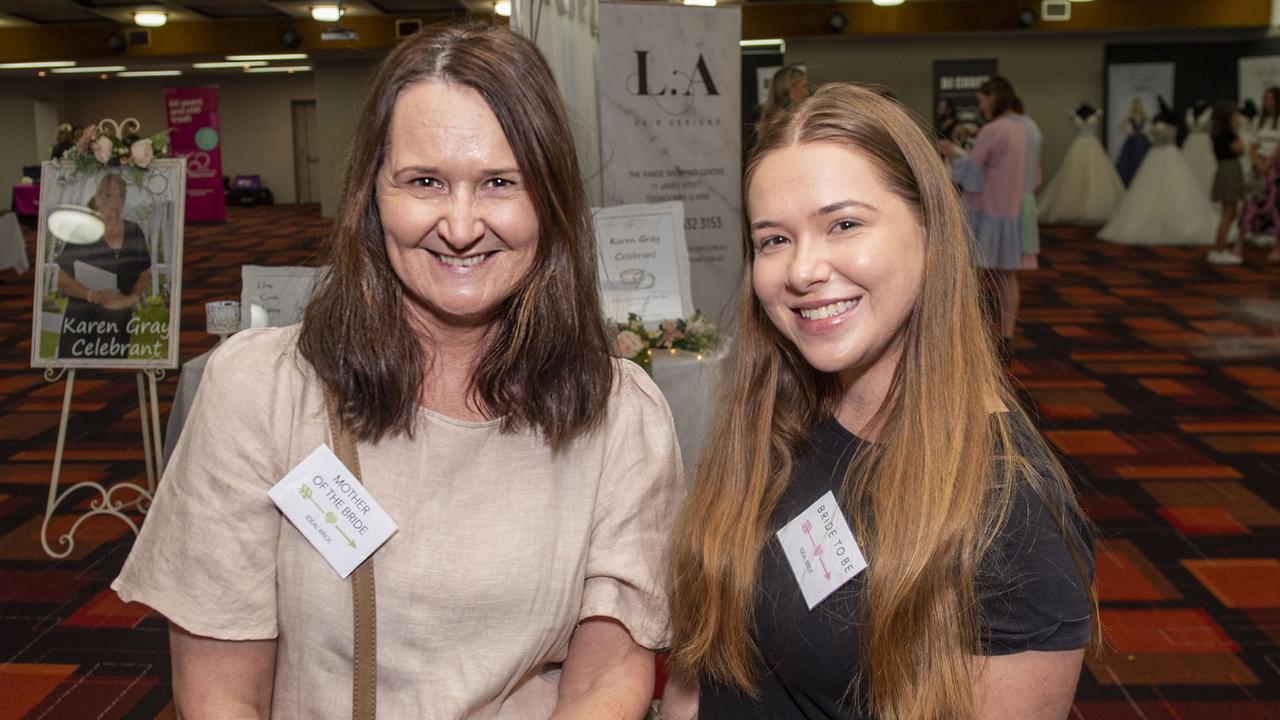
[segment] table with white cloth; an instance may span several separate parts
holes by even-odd
[[[654,351],[652,377],[665,396],[672,412],[686,473],[691,473],[698,459],[711,426],[715,408],[715,388],[727,355],[722,351],[717,355],[705,355],[703,359],[692,353],[682,352],[672,355],[665,351]],[[212,350],[190,360],[183,365],[171,407],[165,433],[164,460],[167,464],[180,435],[200,383],[204,368]]]
[[[0,215],[0,271],[12,268],[17,274],[25,274],[30,267],[26,250],[26,246],[16,213],[8,212]]]

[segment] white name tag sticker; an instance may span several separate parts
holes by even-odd
[[[776,534],[810,611],[833,592],[866,568],[867,564],[839,507],[832,492],[829,491],[780,529]]]
[[[339,575],[344,579],[397,530],[397,526],[366,489],[326,445],[322,444],[268,491],[268,495],[286,517]]]

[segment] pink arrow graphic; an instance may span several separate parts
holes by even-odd
[[[802,524],[802,529],[809,538],[813,547],[813,556],[818,559],[824,571],[824,577],[829,580],[831,576],[829,570],[825,567],[825,563],[822,559],[823,551],[823,547],[817,544],[813,539],[811,534],[812,526],[811,522],[806,520]]]

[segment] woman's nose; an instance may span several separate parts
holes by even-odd
[[[831,266],[825,250],[820,244],[803,240],[797,240],[788,268],[788,283],[792,289],[798,292],[804,292],[829,280],[831,273]]]
[[[451,198],[448,210],[439,222],[438,231],[441,238],[453,249],[464,250],[474,245],[484,236],[485,226],[474,198],[466,194],[460,194]]]

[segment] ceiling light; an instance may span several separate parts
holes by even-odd
[[[167,21],[167,13],[160,11],[146,10],[134,12],[133,17],[135,23],[142,27],[161,27],[165,25]]]
[[[344,12],[340,4],[326,4],[311,5],[310,11],[312,18],[319,22],[338,22],[341,18]]]
[[[504,17],[510,17],[511,13],[511,4],[510,0],[499,0],[494,3],[494,14]]]
[[[127,70],[126,66],[113,66],[73,67],[67,68],[56,68],[51,71],[55,74],[101,73],[106,72],[118,72]]]
[[[36,62],[22,62],[4,63],[0,64],[0,69],[21,69],[44,68],[74,67],[77,63],[73,61],[40,61]]]
[[[134,71],[120,72],[117,77],[148,77],[171,76],[182,75],[182,70],[149,70],[147,71]]]
[[[880,6],[894,6],[901,5],[905,0],[872,0],[875,5]]]
[[[235,68],[243,68],[258,67],[267,65],[266,61],[256,60],[258,61],[229,61],[203,62],[193,63],[192,67],[198,69]]]
[[[286,60],[306,60],[309,56],[305,53],[285,53],[283,54],[261,54],[239,55],[231,55],[225,56],[226,61],[242,62]]]
[[[717,0],[683,0],[683,4],[687,6],[713,7],[717,5]]]
[[[283,66],[261,67],[253,67],[244,69],[246,73],[283,73],[304,72],[313,70],[311,65],[301,65],[299,66]]]
[[[779,38],[773,38],[769,39],[744,39],[739,42],[740,47],[768,47],[777,46],[784,47],[785,43],[783,39]]]

